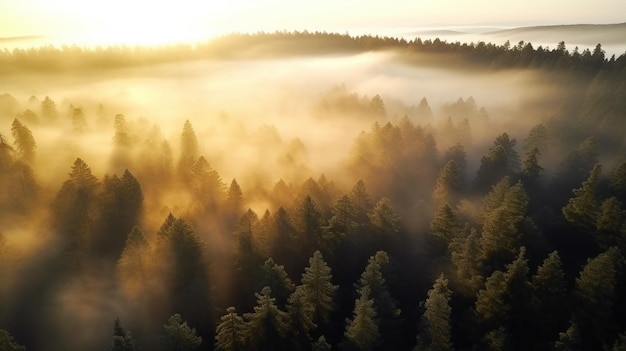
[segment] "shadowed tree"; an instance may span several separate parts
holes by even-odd
[[[284,308],[288,299],[295,289],[294,285],[288,276],[283,265],[276,264],[272,258],[268,258],[263,265],[261,269],[260,283],[256,286],[266,286],[270,288],[276,300],[276,302],[279,308]]]
[[[322,216],[320,210],[310,196],[306,196],[299,206],[297,210],[296,225],[296,229],[301,236],[301,238],[314,248],[320,248],[323,246],[322,227]]]
[[[587,347],[598,347],[609,342],[609,338],[617,333],[617,327],[613,321],[614,308],[618,295],[618,276],[623,263],[623,258],[618,248],[612,247],[587,262],[576,281],[575,295],[578,309],[575,313],[575,323],[581,327],[581,331],[589,329],[592,333],[592,340]]]
[[[235,307],[227,307],[227,314],[221,317],[220,322],[216,328],[215,337],[215,350],[220,351],[243,351],[247,350],[246,344],[247,332],[247,326],[243,318],[236,313]]]
[[[369,223],[368,213],[372,210],[372,205],[371,201],[370,196],[363,181],[359,180],[352,188],[351,193],[349,197],[356,211],[356,221],[361,228]]]
[[[447,203],[450,204],[455,204],[458,196],[461,190],[461,177],[459,168],[454,160],[448,161],[440,172],[436,182],[432,197],[434,202],[435,206],[441,206]]]
[[[448,287],[448,281],[442,273],[435,282],[431,290],[428,291],[428,296],[425,302],[425,310],[420,327],[420,331],[417,338],[417,344],[414,351],[428,350],[433,350],[450,351],[454,350],[451,338],[452,337],[450,320],[451,310],[449,303],[452,293]]]
[[[25,162],[29,163],[33,161],[35,157],[35,150],[37,145],[31,131],[17,119],[13,120],[11,131],[15,141],[14,143],[15,145],[18,157]]]
[[[626,211],[624,211],[620,202],[616,197],[612,197],[603,201],[596,223],[596,242],[601,250],[606,250],[614,245],[622,249],[626,248],[626,239],[622,233],[626,219]]]
[[[533,327],[537,329],[536,334],[540,340],[547,340],[561,330],[567,322],[569,318],[569,313],[567,301],[568,297],[567,284],[563,270],[561,261],[557,251],[554,251],[544,260],[542,265],[538,267],[536,274],[532,276],[531,282],[532,296],[532,302],[531,304],[534,322]]]
[[[323,335],[319,337],[317,341],[316,341],[312,344],[311,349],[313,351],[331,351],[332,349],[331,345],[327,342],[324,336]]]
[[[517,152],[514,148],[516,144],[516,139],[510,139],[507,133],[503,133],[494,140],[494,145],[482,159],[475,181],[475,186],[478,191],[484,191],[501,179],[506,176],[511,176],[518,172],[520,164],[519,156]]]
[[[583,229],[594,229],[598,214],[596,199],[596,189],[601,169],[601,164],[596,164],[591,171],[587,180],[583,182],[581,187],[573,190],[574,196],[569,200],[567,205],[562,210],[564,216],[566,220],[574,225]]]
[[[188,326],[187,322],[183,320],[180,314],[174,314],[168,319],[168,323],[163,326],[164,330],[162,349],[165,351],[191,351],[196,349],[202,344],[202,337],[196,335],[196,329]]]
[[[383,197],[378,201],[376,205],[368,215],[372,224],[375,227],[384,234],[390,235],[391,234],[397,234],[400,230],[400,224],[399,226],[400,217],[396,213],[394,209],[391,204],[391,200],[385,197]]]
[[[73,130],[74,133],[81,134],[87,131],[87,124],[84,112],[82,108],[74,108],[70,105],[71,114],[71,118]]]
[[[0,350],[7,351],[26,351],[25,347],[18,344],[10,333],[4,330],[0,329]]]
[[[290,325],[289,336],[301,347],[311,342],[310,330],[311,331],[318,327],[313,321],[315,317],[315,306],[308,300],[306,291],[303,285],[299,285],[291,295],[288,300],[287,309],[289,317],[289,327]]]
[[[332,278],[331,269],[326,263],[318,249],[309,260],[309,266],[305,268],[305,272],[302,275],[301,283],[304,290],[306,300],[313,305],[315,310],[313,320],[318,326],[328,321],[329,315],[334,310],[333,298],[338,286],[332,284],[331,280]]]
[[[41,103],[41,113],[44,118],[47,122],[54,122],[58,119],[59,115],[59,113],[56,104],[50,97],[46,96],[42,102]]]
[[[461,239],[455,241],[451,255],[451,259],[456,268],[456,273],[457,277],[463,288],[461,290],[469,296],[475,296],[482,285],[484,278],[481,273],[482,269],[482,260],[483,256],[480,239],[480,233],[474,228],[467,228],[463,231],[468,233]]]
[[[352,319],[347,321],[345,336],[350,344],[357,350],[363,351],[376,350],[380,337],[376,311],[374,307],[374,301],[369,297],[370,291],[368,287],[364,287],[358,290],[360,297],[356,300]]]
[[[578,351],[582,350],[582,342],[580,334],[579,329],[576,323],[570,321],[570,325],[566,331],[558,333],[559,339],[556,341],[554,346],[556,351]]]
[[[545,152],[547,151],[549,137],[547,128],[542,124],[537,124],[530,130],[527,137],[524,141],[523,149],[524,153],[528,155],[532,150],[536,148],[538,153]]]
[[[183,126],[183,129],[181,135],[180,144],[181,148],[178,163],[178,170],[183,180],[187,180],[190,172],[199,155],[199,147],[197,137],[192,125],[189,120],[186,120]]]
[[[119,260],[117,264],[117,270],[125,292],[133,298],[138,298],[145,293],[145,285],[149,268],[148,263],[150,252],[150,247],[148,242],[139,228],[134,227],[128,236],[126,243]]]
[[[287,341],[285,337],[288,330],[288,317],[287,313],[279,309],[275,304],[275,299],[271,297],[271,289],[265,286],[260,293],[255,293],[257,300],[257,306],[254,307],[254,312],[246,314],[248,333],[248,344],[252,350],[265,350],[270,351],[286,349],[286,345]]]
[[[189,181],[189,185],[193,195],[200,204],[208,211],[213,211],[217,209],[224,197],[226,187],[219,174],[209,163],[203,156],[200,156],[190,169],[186,179]]]
[[[116,318],[114,322],[113,332],[113,336],[110,351],[133,351],[136,349],[135,345],[135,341],[132,337],[130,332],[121,326],[119,318]]]

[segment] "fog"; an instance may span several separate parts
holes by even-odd
[[[463,141],[469,164],[465,176],[469,184],[495,137],[505,132],[517,140],[519,153],[530,128],[562,112],[563,87],[540,71],[511,69],[485,72],[458,67],[417,66],[404,61],[396,50],[351,54],[304,57],[190,61],[88,72],[17,73],[0,82],[0,92],[12,95],[18,105],[0,108],[0,133],[7,142],[13,141],[11,129],[15,117],[30,129],[37,145],[35,158],[27,163],[33,170],[40,194],[27,215],[9,213],[0,216],[2,232],[20,258],[1,284],[3,304],[18,306],[0,314],[0,326],[10,325],[20,341],[43,351],[47,343],[66,349],[96,349],[108,343],[112,321],[120,316],[150,345],[156,341],[154,334],[172,312],[165,303],[150,314],[135,305],[148,290],[157,296],[168,296],[157,277],[139,288],[116,275],[115,261],[70,268],[74,252],[58,231],[49,212],[77,158],[82,158],[99,181],[130,171],[138,180],[144,195],[142,211],[136,223],[152,246],[158,245],[157,232],[168,214],[188,219],[210,254],[206,277],[213,281],[212,297],[221,309],[234,300],[230,275],[221,268],[219,259],[229,257],[234,241],[229,237],[237,220],[248,207],[261,217],[266,209],[274,214],[281,205],[291,209],[302,195],[276,199],[276,184],[281,180],[296,190],[310,178],[317,180],[323,175],[335,188],[335,199],[348,192],[359,179],[373,175],[359,171],[357,140],[365,140],[375,126],[396,125],[408,120],[435,138],[434,168],[416,172],[415,188],[388,190],[393,179],[382,173],[367,183],[374,204],[388,192],[410,230],[424,229],[433,210],[429,204],[433,185],[442,164],[439,159],[450,146]],[[214,211],[184,181],[176,180],[176,166],[185,151],[180,139],[186,120],[192,125],[199,144],[193,161],[203,155],[227,188],[235,178],[243,191],[244,206],[228,216]],[[41,103],[47,96],[55,102],[59,117],[51,121],[42,115]],[[546,156],[544,167],[548,173],[555,171],[560,156]],[[46,316],[33,327],[34,340],[27,340],[29,321],[40,313]],[[155,159],[166,159],[169,146],[169,173],[157,171]],[[372,107],[377,96],[384,102],[384,110],[361,111]],[[123,131],[129,139],[124,144],[116,141],[116,132]],[[76,126],[77,108],[84,114],[84,126]],[[160,271],[158,260],[148,259],[146,266]],[[39,269],[51,261],[49,277]],[[27,301],[30,297],[39,299],[29,310]],[[115,125],[118,115],[123,115],[125,125]],[[431,112],[418,108],[424,100]],[[340,105],[343,100],[357,105]],[[107,274],[93,275],[101,269]]]

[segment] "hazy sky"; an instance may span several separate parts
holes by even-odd
[[[538,0],[516,1],[488,0],[329,0],[258,0],[254,1],[230,0],[111,0],[104,1],[74,0],[2,0],[0,4],[0,37],[35,35],[78,35],[104,41],[157,42],[179,39],[200,39],[212,34],[235,31],[244,31],[298,29],[344,31],[356,28],[397,26],[402,27],[434,25],[487,25],[516,26],[540,24],[608,23],[626,22],[626,0]]]

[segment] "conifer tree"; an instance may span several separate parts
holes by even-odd
[[[438,208],[430,225],[430,229],[431,233],[440,238],[446,243],[450,243],[454,238],[458,237],[461,229],[461,225],[452,209],[447,202]]]
[[[246,346],[247,330],[247,326],[243,318],[236,313],[235,307],[228,307],[226,311],[228,312],[220,318],[220,322],[216,328],[215,339],[215,349],[218,351],[243,351],[247,350]]]
[[[275,304],[275,299],[271,297],[271,291],[269,287],[264,287],[260,293],[255,293],[257,300],[257,306],[254,307],[254,312],[246,314],[248,333],[248,339],[249,345],[252,350],[265,350],[269,351],[278,350],[282,350],[286,344],[285,336],[287,335],[288,327],[288,317],[287,313],[279,309]]]
[[[147,278],[148,270],[148,263],[150,251],[150,247],[148,242],[141,231],[138,227],[134,227],[128,236],[120,258],[117,264],[117,270],[126,292],[136,297],[143,293],[144,284]]]
[[[316,310],[314,304],[309,301],[305,287],[301,284],[294,291],[289,298],[287,308],[289,316],[290,333],[291,337],[300,342],[310,342],[310,331],[314,330],[317,326],[313,321]]]
[[[460,169],[454,160],[448,161],[440,172],[436,182],[432,197],[435,205],[437,206],[441,206],[447,203],[450,204],[455,204],[458,196],[461,190],[461,180]]]
[[[474,228],[467,228],[465,237],[454,242],[453,248],[451,256],[452,262],[455,265],[457,277],[464,288],[464,292],[469,296],[473,296],[477,293],[483,282],[484,278],[481,273],[482,265],[482,259],[483,255],[480,240],[480,233]]]
[[[50,97],[46,96],[42,102],[41,103],[41,113],[44,118],[49,122],[55,122],[58,118],[59,115],[56,104]]]
[[[369,223],[369,219],[368,214],[372,209],[372,205],[370,197],[363,180],[359,180],[353,187],[350,194],[349,198],[353,204],[356,211],[356,220],[359,226],[362,227]]]
[[[5,330],[0,329],[0,350],[7,351],[26,351],[25,347],[20,345],[15,341],[13,336],[8,332]]]
[[[233,178],[230,185],[228,189],[226,200],[229,211],[233,213],[238,213],[242,210],[243,202],[243,194],[241,189],[237,181]]]
[[[626,211],[623,210],[622,205],[616,197],[611,197],[602,203],[600,212],[597,219],[596,224],[597,233],[596,234],[596,241],[601,250],[606,250],[613,245],[625,249],[626,241],[621,232],[623,230],[626,219]]]
[[[355,346],[357,350],[364,351],[375,350],[379,341],[379,329],[376,312],[374,306],[374,302],[369,295],[370,291],[368,287],[364,287],[359,290],[360,297],[355,302],[355,306],[352,319],[346,321],[347,323],[345,335],[349,342]]]
[[[311,349],[313,351],[331,351],[332,349],[331,345],[327,342],[324,336],[323,335],[318,338],[318,340],[313,343]]]
[[[566,331],[559,333],[559,339],[555,343],[555,349],[558,351],[578,351],[582,350],[582,342],[578,326],[575,322],[570,322],[570,326],[568,327]]]
[[[23,125],[17,118],[13,120],[11,131],[15,141],[15,145],[18,157],[27,163],[33,162],[35,155],[35,150],[37,146],[34,138],[29,128]]]
[[[383,197],[378,201],[376,205],[368,215],[370,222],[384,234],[397,234],[400,230],[400,226],[399,224],[400,218],[395,211],[391,203],[391,200],[385,197]]]
[[[540,181],[540,175],[544,168],[540,166],[538,158],[540,154],[538,148],[534,147],[527,153],[522,166],[521,174],[521,178],[522,182],[527,190],[531,190],[535,191],[539,187]]]
[[[316,248],[323,246],[322,229],[322,215],[316,204],[310,196],[306,196],[297,209],[297,219],[296,217],[297,230],[304,240],[311,244]]]
[[[271,257],[266,260],[261,269],[261,281],[259,285],[264,286],[268,286],[272,292],[273,296],[275,296],[276,302],[279,308],[284,308],[288,299],[295,289],[294,285],[288,276],[283,265],[277,265]]]
[[[181,147],[178,164],[178,168],[183,180],[186,180],[192,167],[198,158],[199,154],[199,149],[198,140],[192,125],[189,120],[186,120],[183,126],[180,142]]]
[[[313,305],[315,309],[314,317],[313,321],[317,324],[324,323],[328,320],[330,313],[334,310],[333,300],[334,294],[338,287],[331,282],[332,276],[330,267],[326,263],[318,249],[309,260],[309,266],[305,268],[305,272],[302,275],[302,283],[307,301]]]
[[[592,229],[597,220],[596,189],[601,169],[601,164],[596,164],[591,171],[587,180],[583,182],[581,187],[573,190],[574,196],[569,201],[562,211],[566,220],[571,223],[584,229]]]
[[[163,326],[164,330],[163,341],[163,351],[191,351],[196,349],[202,344],[202,337],[198,336],[195,329],[190,327],[182,318],[179,313],[173,315],[168,319],[168,323]]]
[[[428,292],[428,296],[425,302],[425,311],[423,315],[418,338],[418,345],[415,349],[422,350],[433,350],[450,351],[454,350],[452,342],[451,321],[450,323],[451,309],[449,302],[452,294],[448,286],[448,281],[442,273],[435,282],[432,288]]]
[[[136,349],[135,345],[135,341],[132,337],[130,332],[121,326],[119,318],[116,318],[114,322],[113,334],[113,338],[111,344],[111,351],[133,351]]]
[[[535,320],[539,335],[547,337],[554,334],[560,330],[569,317],[569,313],[567,301],[568,297],[567,285],[560,258],[557,251],[553,251],[543,262],[538,268],[536,274],[532,276],[531,282],[532,292],[532,307]]]

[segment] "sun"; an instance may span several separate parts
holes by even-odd
[[[245,2],[240,1],[217,1],[207,0],[203,1],[185,0],[174,1],[136,0],[128,0],[124,1],[112,0],[98,4],[93,2],[65,0],[63,6],[57,6],[54,10],[61,11],[70,24],[65,26],[65,33],[74,38],[77,43],[91,45],[114,45],[118,44],[143,45],[155,45],[178,42],[196,42],[224,32],[230,29],[225,26],[234,18],[243,16]]]

